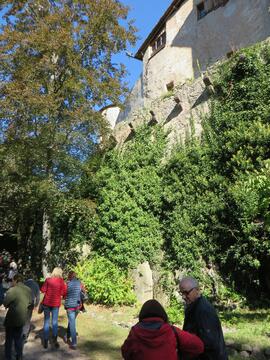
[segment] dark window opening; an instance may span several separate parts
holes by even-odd
[[[215,10],[221,6],[225,6],[229,0],[205,0],[203,1],[197,5],[197,16],[198,20],[199,20],[204,17],[210,12],[214,10]]]
[[[152,49],[152,55],[153,55],[158,52],[158,51],[164,47],[165,47],[166,41],[166,33],[165,31],[155,39],[151,45]]]
[[[174,87],[174,83],[172,80],[170,83],[166,84],[166,87],[168,92],[173,91]]]
[[[198,20],[202,18],[207,15],[207,12],[206,11],[204,2],[203,2],[197,5],[197,14]]]

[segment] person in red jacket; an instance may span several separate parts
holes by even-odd
[[[61,304],[61,298],[66,296],[67,287],[62,277],[62,269],[57,267],[53,271],[50,278],[47,278],[41,288],[41,292],[44,293],[44,297],[42,301],[44,312],[43,340],[43,344],[44,348],[48,348],[49,333],[50,323],[50,318],[52,314],[52,324],[53,342],[55,347],[58,348],[60,344],[57,342],[58,328],[58,318],[59,308]]]
[[[128,336],[121,348],[123,358],[126,360],[175,360],[179,359],[184,360],[197,356],[204,352],[204,346],[202,341],[197,336],[182,330],[169,324],[166,312],[160,303],[156,300],[148,300],[143,305],[139,314],[139,321],[136,325],[132,327]]]

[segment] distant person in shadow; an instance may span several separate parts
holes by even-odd
[[[5,319],[4,323],[6,335],[5,342],[5,360],[12,360],[12,347],[14,342],[16,354],[16,360],[22,360],[23,356],[23,327],[27,319],[29,307],[31,306],[32,300],[31,290],[26,286],[22,282],[22,278],[20,274],[15,274],[12,280],[11,286],[7,292],[4,301],[4,305],[8,310]]]
[[[148,300],[143,305],[139,314],[139,321],[131,330],[121,349],[123,358],[126,360],[166,360],[189,359],[202,353],[204,349],[203,343],[197,336],[181,330],[177,327],[170,325],[168,321],[168,317],[162,305],[156,300]]]
[[[50,319],[52,316],[52,323],[53,343],[56,349],[60,346],[57,340],[58,332],[58,319],[59,309],[61,305],[61,298],[66,296],[66,285],[62,277],[62,269],[58,267],[54,268],[50,278],[47,278],[41,288],[41,292],[44,293],[44,297],[42,301],[44,312],[43,340],[43,347],[48,348],[49,333],[50,325]]]

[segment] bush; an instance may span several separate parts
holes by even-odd
[[[99,256],[96,256],[91,259],[88,259],[75,267],[75,271],[82,282],[85,286],[90,300],[92,302],[111,306],[116,305],[133,305],[136,301],[135,295],[133,292],[132,285],[133,287],[132,281],[128,278],[124,272],[107,259]]]
[[[181,325],[183,324],[184,316],[184,308],[183,303],[178,301],[175,297],[172,297],[171,302],[170,300],[170,305],[166,310],[169,320],[169,322],[173,324]]]

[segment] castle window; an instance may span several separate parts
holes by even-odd
[[[164,31],[152,42],[151,46],[152,50],[152,56],[162,49],[164,46],[165,48],[166,40],[166,32]]]
[[[204,2],[201,2],[201,3],[197,5],[197,16],[198,20],[202,18],[207,15],[207,12],[206,11]]]
[[[198,20],[199,20],[204,17],[210,12],[216,9],[221,6],[225,6],[226,4],[229,0],[204,0],[197,5],[197,16]]]
[[[170,82],[167,84],[166,83],[166,88],[168,92],[169,92],[173,91],[174,87],[174,82],[172,81]]]

